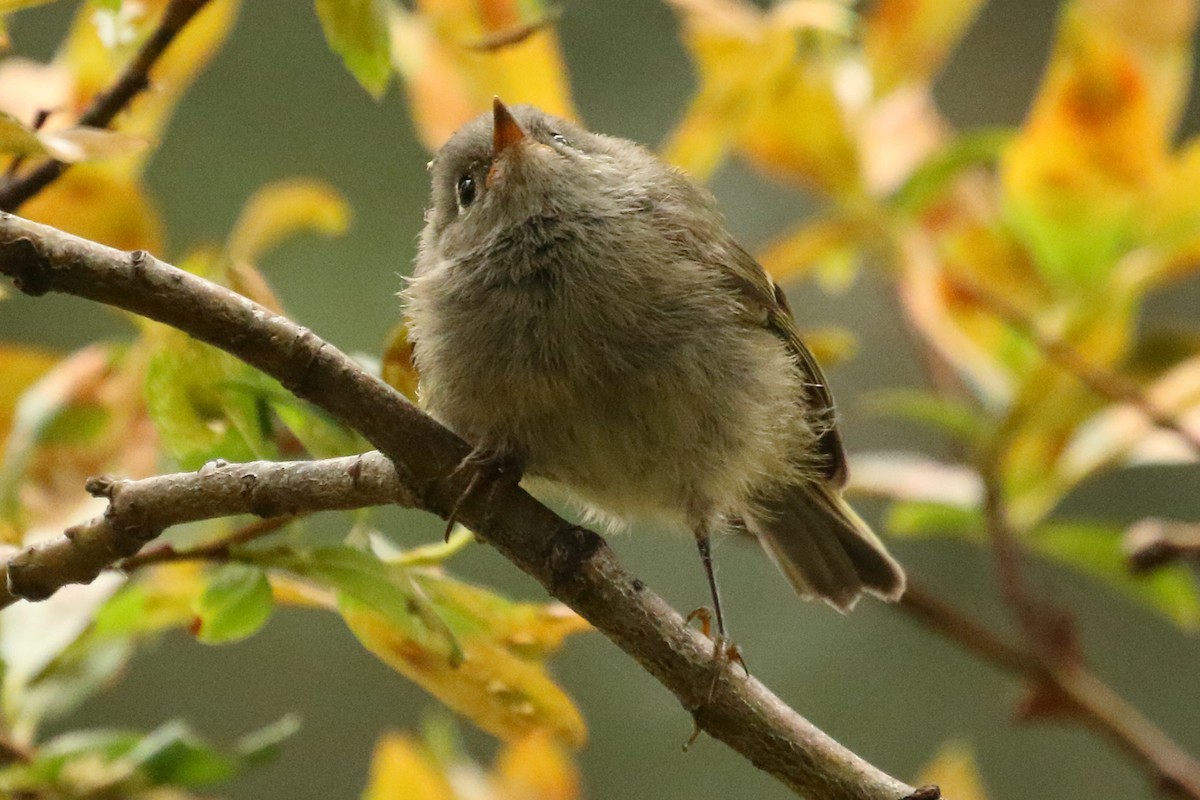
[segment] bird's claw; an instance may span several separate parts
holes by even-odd
[[[460,461],[449,477],[452,482],[470,470],[471,476],[466,487],[456,500],[448,517],[443,540],[448,542],[457,522],[462,506],[480,492],[489,489],[501,481],[519,483],[521,479],[522,467],[518,459],[488,449],[476,448]]]
[[[700,607],[689,613],[686,618],[687,624],[699,620],[701,633],[713,642],[712,678],[707,695],[708,703],[713,700],[723,670],[726,664],[736,664],[741,667],[745,677],[750,677],[748,667],[739,647],[720,632],[713,636],[712,629],[713,614],[707,607]],[[685,747],[690,746],[698,734],[694,730]]]

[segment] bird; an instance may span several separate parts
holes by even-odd
[[[690,530],[704,567],[720,640],[727,636],[710,543],[723,530],[751,533],[799,593],[849,612],[864,593],[895,602],[905,590],[906,573],[842,496],[849,471],[831,392],[819,365],[800,337],[786,294],[731,234],[712,194],[640,144],[591,131],[529,105],[507,106],[497,97],[491,108],[456,131],[429,162],[432,190],[413,270],[401,295],[419,381],[418,403],[474,448],[459,468],[475,470],[466,494],[491,480],[516,480],[539,497],[564,497],[579,506],[585,522],[618,531],[639,520]]]

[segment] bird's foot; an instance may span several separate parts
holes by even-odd
[[[453,480],[470,471],[471,475],[466,487],[457,499],[448,517],[443,539],[448,541],[458,520],[459,513],[463,505],[480,493],[487,491],[499,484],[516,484],[520,482],[523,472],[523,463],[518,457],[487,448],[475,448],[456,466],[449,479]]]
[[[701,634],[713,641],[713,652],[711,666],[711,678],[706,696],[706,702],[712,703],[722,674],[730,663],[740,666],[745,676],[749,678],[749,670],[738,646],[721,633],[713,634],[713,615],[709,608],[700,607],[688,614],[686,620],[689,624],[697,619],[700,623]],[[686,753],[702,732],[697,718],[693,714],[693,729],[682,748]]]
[[[710,702],[713,698],[722,672],[727,664],[735,664],[741,667],[746,678],[750,675],[747,665],[739,647],[726,636],[723,631],[718,630],[717,634],[713,636],[713,613],[706,607],[700,607],[689,613],[686,618],[687,624],[699,620],[701,633],[713,642],[713,660],[712,664],[713,674],[707,697]]]

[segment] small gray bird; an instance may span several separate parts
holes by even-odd
[[[470,461],[480,475],[521,479],[536,493],[552,487],[582,505],[589,520],[618,528],[637,518],[686,526],[694,534],[708,577],[719,635],[726,633],[709,552],[711,534],[736,526],[752,532],[799,592],[848,612],[864,591],[894,602],[905,589],[905,573],[840,495],[848,472],[830,392],[818,365],[799,337],[785,295],[750,254],[733,240],[711,194],[634,142],[593,133],[527,105],[509,109],[497,98],[493,110],[460,128],[431,162],[432,196],[413,276],[404,294],[423,408],[474,446]]]

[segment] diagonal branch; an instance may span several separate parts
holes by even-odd
[[[119,112],[123,109],[139,94],[150,86],[149,71],[188,23],[210,0],[170,0],[157,27],[112,86],[96,96],[78,120],[78,124],[95,127],[107,127]],[[59,177],[70,165],[62,162],[50,159],[22,177],[6,181],[0,188],[0,210],[13,211]]]
[[[1049,663],[1033,649],[1012,644],[911,581],[899,605],[903,611],[980,658],[1026,680],[1034,690],[1053,694],[1059,712],[1070,715],[1099,733],[1127,755],[1152,778],[1157,787],[1170,796],[1188,800],[1200,800],[1200,765],[1140,712],[1084,666],[1077,663]]]
[[[1067,342],[1047,335],[1019,308],[1000,295],[967,278],[946,276],[955,290],[973,299],[1012,329],[1028,340],[1048,359],[1078,379],[1093,393],[1112,402],[1125,403],[1135,409],[1157,428],[1176,434],[1200,455],[1200,434],[1188,428],[1171,414],[1154,403],[1142,390],[1140,386],[1123,375],[1105,369],[1089,360]]]
[[[602,537],[564,521],[519,488],[502,484],[465,498],[457,509],[458,519],[601,631],[676,695],[700,727],[803,796],[827,800],[895,800],[914,795],[914,789],[876,769],[815,727],[753,678],[742,678],[725,664],[723,678],[712,691],[712,643],[689,627],[675,610],[622,567]],[[123,253],[8,214],[0,214],[0,273],[10,276],[21,290],[36,296],[53,290],[98,301],[171,325],[230,353],[274,377],[297,396],[311,402],[360,432],[392,462],[397,480],[420,507],[446,517],[470,478],[453,470],[469,451],[467,445],[335,348],[294,323],[234,293],[157,260],[145,252]],[[155,528],[143,520],[144,532]]]

